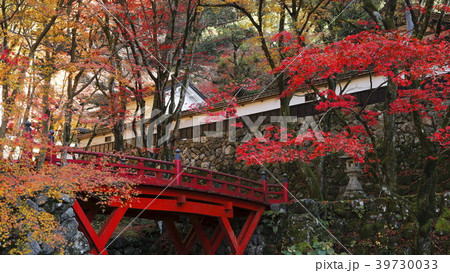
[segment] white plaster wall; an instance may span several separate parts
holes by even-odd
[[[280,105],[278,98],[274,97],[275,98],[261,99],[245,104],[237,109],[237,116],[243,116],[261,112],[279,109]],[[384,77],[373,77],[372,82],[372,87],[368,76],[361,78],[353,79],[345,91],[346,94],[367,90],[371,88],[376,88],[380,86],[386,86]],[[207,123],[208,116],[204,114],[200,114],[192,117],[183,117],[180,122],[180,129],[194,126],[195,125],[203,124]],[[185,99],[185,105],[183,106],[183,110],[187,110],[192,103],[201,103],[203,100],[197,93],[190,89]],[[291,106],[305,103],[304,92],[299,92],[295,94],[290,103]],[[124,139],[131,139],[135,137],[130,125],[128,124],[125,129],[124,134]],[[98,136],[94,139],[91,145],[101,144],[104,143],[105,136],[110,136],[111,135]],[[80,146],[86,145],[88,140],[80,140]],[[325,90],[326,86],[319,88],[319,90]],[[176,99],[179,99],[179,88],[178,90]],[[345,86],[346,82],[342,82],[340,86]],[[340,93],[340,87],[338,87],[336,92]],[[111,140],[114,140],[113,135]],[[149,113],[152,111],[146,111]]]
[[[260,99],[237,108],[237,115],[240,116],[250,115],[256,113],[279,109],[280,105],[280,101],[276,98]],[[370,89],[371,85],[368,77],[362,77],[364,78],[353,79],[345,91],[345,94],[353,93]],[[194,117],[187,117],[183,118],[180,122],[180,128],[184,128],[191,127],[195,124],[195,125],[199,125],[199,120],[202,124],[206,123],[207,116],[203,114],[201,115],[197,115]],[[296,92],[290,102],[290,106],[296,105],[300,104],[305,103],[305,99],[304,92]],[[372,88],[376,88],[380,86],[384,86],[387,85],[383,82],[386,80],[382,77],[374,77],[372,80]],[[345,86],[346,82],[340,84],[343,88]],[[318,90],[325,90],[327,87],[322,87]],[[340,87],[338,87],[336,92],[340,92]]]

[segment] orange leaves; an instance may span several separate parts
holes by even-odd
[[[44,165],[39,171],[35,167],[33,148],[39,147],[37,144],[30,144],[28,140],[18,139],[14,141],[0,140],[0,147],[15,147],[9,154],[5,153],[0,161],[0,250],[6,251],[10,254],[25,254],[29,252],[29,243],[33,241],[56,246],[64,246],[65,242],[61,235],[55,232],[59,228],[59,224],[52,214],[35,207],[31,201],[39,196],[44,196],[49,199],[57,201],[62,199],[64,194],[76,198],[87,198],[94,197],[101,203],[107,203],[111,196],[119,196],[124,203],[135,193],[132,183],[126,179],[117,175],[112,169],[107,167],[107,162],[94,161],[87,165],[69,164],[61,168],[55,165]],[[41,149],[46,148],[41,145]]]

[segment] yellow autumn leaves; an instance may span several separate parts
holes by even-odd
[[[74,198],[95,198],[103,203],[107,203],[110,196],[118,196],[125,203],[134,193],[133,184],[125,179],[121,178],[110,172],[98,170],[98,164],[104,163],[98,162],[84,166],[72,164],[62,167],[47,164],[38,171],[35,167],[35,163],[30,155],[31,145],[26,146],[26,142],[2,140],[0,147],[18,145],[21,149],[20,158],[4,157],[0,160],[0,254],[27,254],[31,252],[30,243],[37,242],[55,248],[54,254],[63,253],[63,248],[67,244],[59,231],[61,227],[55,216],[30,204],[39,196],[45,196],[45,198],[54,202],[60,202],[63,193]]]

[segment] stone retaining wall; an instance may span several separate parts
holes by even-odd
[[[285,205],[273,205],[270,211],[265,213],[246,250],[246,254],[306,254],[310,252],[323,255],[325,250],[336,254],[347,253],[345,248],[354,254],[388,254],[393,255],[414,254],[414,241],[416,236],[417,228],[414,222],[413,208],[406,202],[397,199],[385,198],[374,199],[324,202],[318,202],[308,199],[299,200],[302,202]],[[438,205],[437,214],[439,218],[431,235],[433,248],[433,254],[450,254],[450,243],[448,239],[450,232],[450,192],[438,197]],[[329,230],[337,240],[335,240],[328,232]]]
[[[58,254],[60,253],[59,249],[63,249],[64,254],[78,255],[87,254],[90,252],[90,247],[88,242],[83,233],[78,230],[78,223],[75,217],[75,213],[72,207],[74,199],[67,195],[63,195],[61,200],[50,199],[44,196],[39,196],[35,198],[27,200],[27,204],[36,211],[44,211],[53,215],[59,223],[59,228],[54,232],[61,235],[66,243],[65,245],[56,245],[52,246],[35,240],[30,241],[29,244],[31,251],[30,255],[43,255]]]

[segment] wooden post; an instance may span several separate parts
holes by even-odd
[[[209,173],[208,171],[207,177],[208,179],[207,184],[208,190],[212,191],[213,187],[213,183],[212,178],[213,178],[212,171],[210,171]]]
[[[283,188],[284,186],[283,191],[283,203],[288,203],[289,201],[289,192],[288,190],[289,188],[287,174],[285,174],[287,173],[283,174]]]
[[[95,155],[97,156],[95,164],[96,164],[96,168],[97,170],[101,170],[103,169],[102,166],[103,162],[102,161],[103,155]],[[71,155],[73,160],[75,157],[73,153]]]
[[[138,176],[143,176],[144,174],[144,170],[142,169],[144,166],[144,164],[143,159],[140,159],[138,165],[137,165],[139,169],[137,173],[138,173]]]
[[[182,182],[182,165],[180,151],[179,149],[176,149],[175,160],[174,160],[176,172],[176,186],[180,186]]]
[[[54,150],[51,155],[51,158],[50,163],[52,164],[56,164],[57,159],[57,155]]]
[[[261,176],[261,182],[263,186],[263,189],[264,201],[267,202],[269,201],[268,188],[267,180],[266,179],[266,175],[265,171],[262,171]]]

